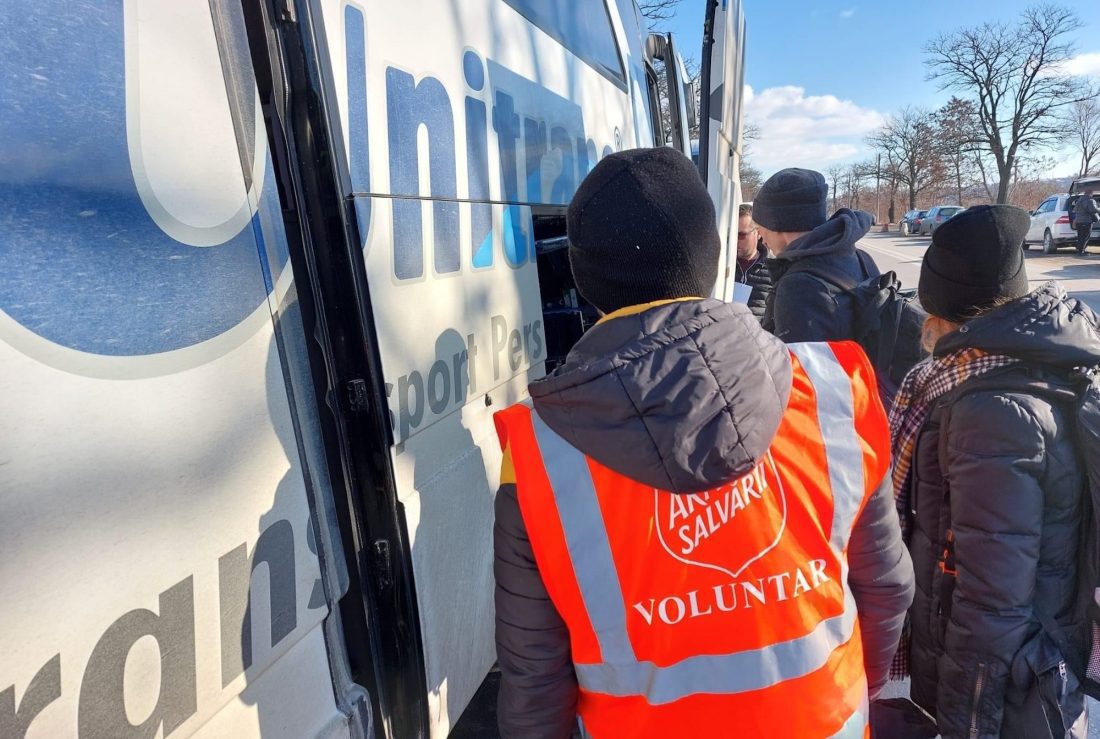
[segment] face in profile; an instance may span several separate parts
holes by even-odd
[[[737,245],[737,252],[739,257],[744,258],[749,258],[755,254],[757,250],[758,231],[756,226],[752,221],[751,216],[745,215],[740,217],[738,222]]]

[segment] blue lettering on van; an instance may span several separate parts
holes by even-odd
[[[482,61],[475,52],[467,50],[464,55],[463,61],[464,77],[471,93],[465,97],[467,144],[468,196],[471,201],[471,244],[475,245],[472,254],[472,267],[477,268],[491,267],[493,262],[492,207],[486,202],[491,198],[488,151],[488,116],[485,102],[478,96],[484,89],[485,73]]]
[[[455,106],[445,85],[436,77],[391,66],[385,68],[389,192],[393,212],[392,253],[393,275],[398,281],[423,279],[430,263],[436,275],[461,272],[460,213],[468,213],[471,269],[483,269],[495,266],[494,211],[490,201],[503,200],[500,228],[501,249],[506,264],[516,269],[529,262],[534,253],[533,234],[527,204],[567,204],[579,182],[596,162],[596,144],[586,136],[581,108],[577,104],[467,48],[460,59],[465,89],[457,112],[464,117],[465,140],[456,138]],[[349,154],[361,235],[368,233],[370,192],[367,116],[365,17],[361,10],[349,5],[345,10],[345,38],[348,69]],[[489,153],[489,126],[496,136],[500,191],[494,198]],[[456,162],[461,155],[467,164],[466,193],[458,193]],[[422,162],[426,162],[428,182],[422,182]],[[427,212],[431,212],[431,234],[427,233]]]
[[[349,136],[348,152],[351,182],[353,193],[369,193],[371,185],[368,149],[368,130],[365,26],[362,10],[348,4],[345,8],[345,40],[347,60],[347,81],[349,129],[354,135]],[[372,201],[371,197],[353,197],[360,230],[362,249],[367,247]]]
[[[0,68],[5,69],[4,101],[0,108],[0,258],[6,272],[0,283],[0,309],[22,326],[56,344],[84,352],[114,356],[146,355],[180,349],[208,340],[236,326],[264,304],[271,279],[285,264],[285,248],[266,226],[281,219],[270,166],[260,203],[274,218],[257,215],[236,234],[218,246],[196,247],[183,244],[166,235],[147,212],[134,181],[127,142],[123,0],[77,5],[59,0],[15,0],[9,11],[26,22],[4,25],[0,32]],[[259,234],[272,253],[260,253]]]
[[[421,125],[428,131],[429,193],[433,200],[433,243],[434,265],[437,273],[457,272],[460,266],[454,123],[449,97],[442,83],[433,77],[425,77],[418,81],[410,74],[390,66],[386,71],[388,110],[389,154],[391,189],[398,198],[393,201],[393,222],[394,273],[398,279],[420,278],[424,273],[424,247],[421,200],[415,199],[421,195],[418,133]]]

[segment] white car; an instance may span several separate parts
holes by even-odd
[[[1031,244],[1042,244],[1044,253],[1053,254],[1062,246],[1076,245],[1077,235],[1070,218],[1071,206],[1078,196],[1065,193],[1048,196],[1032,213],[1030,227],[1025,238],[1024,249],[1027,250]],[[1093,226],[1091,240],[1100,239],[1100,223]]]

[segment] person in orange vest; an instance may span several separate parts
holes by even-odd
[[[870,362],[854,342],[787,345],[763,331],[746,306],[706,299],[716,280],[720,250],[714,207],[692,163],[670,148],[618,152],[603,159],[583,181],[568,210],[569,257],[578,289],[605,316],[578,342],[557,372],[530,385],[531,400],[500,411],[494,416],[504,455],[495,521],[496,635],[501,681],[497,710],[502,737],[570,738],[578,718],[591,737],[790,737],[801,739],[868,736],[869,701],[883,686],[913,593],[913,570],[901,538],[889,480],[890,437]]]

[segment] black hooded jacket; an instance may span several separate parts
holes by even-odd
[[[576,448],[615,471],[659,489],[683,493],[704,491],[743,476],[761,459],[770,446],[787,406],[792,373],[787,347],[763,330],[746,307],[708,299],[664,304],[634,314],[611,318],[595,326],[578,342],[558,372],[529,386],[534,406],[543,421]],[[537,569],[513,484],[504,473],[496,501],[495,552],[497,643],[502,680],[497,715],[503,737],[558,739],[570,736],[575,719],[577,689],[567,628],[551,601]],[[848,550],[849,584],[857,602],[868,678],[874,692],[885,680],[912,594],[912,569],[902,543],[888,478],[867,504],[856,525]]]
[[[1075,368],[1100,364],[1096,314],[1052,282],[1027,296],[994,311],[941,338],[934,351],[937,357],[967,347],[1021,359],[1019,364],[972,378],[938,400],[916,439],[909,483],[910,550],[917,578],[917,592],[911,612],[910,667],[913,699],[937,717],[942,737],[1045,737],[1048,717],[1064,715],[1066,730],[1081,712],[1082,700],[1075,676],[1059,674],[1062,655],[1040,628],[1040,614],[1068,634],[1077,628],[1070,608],[1075,591],[1078,536],[1086,480],[1074,446]]]
[[[827,222],[791,243],[784,251],[767,262],[774,284],[763,319],[763,327],[785,342],[854,340],[854,303],[841,288],[809,273],[816,268],[826,273],[845,273],[858,282],[878,274],[871,258],[864,256],[868,270],[861,262],[855,245],[871,229],[871,216],[867,213],[844,208],[837,211]]]

